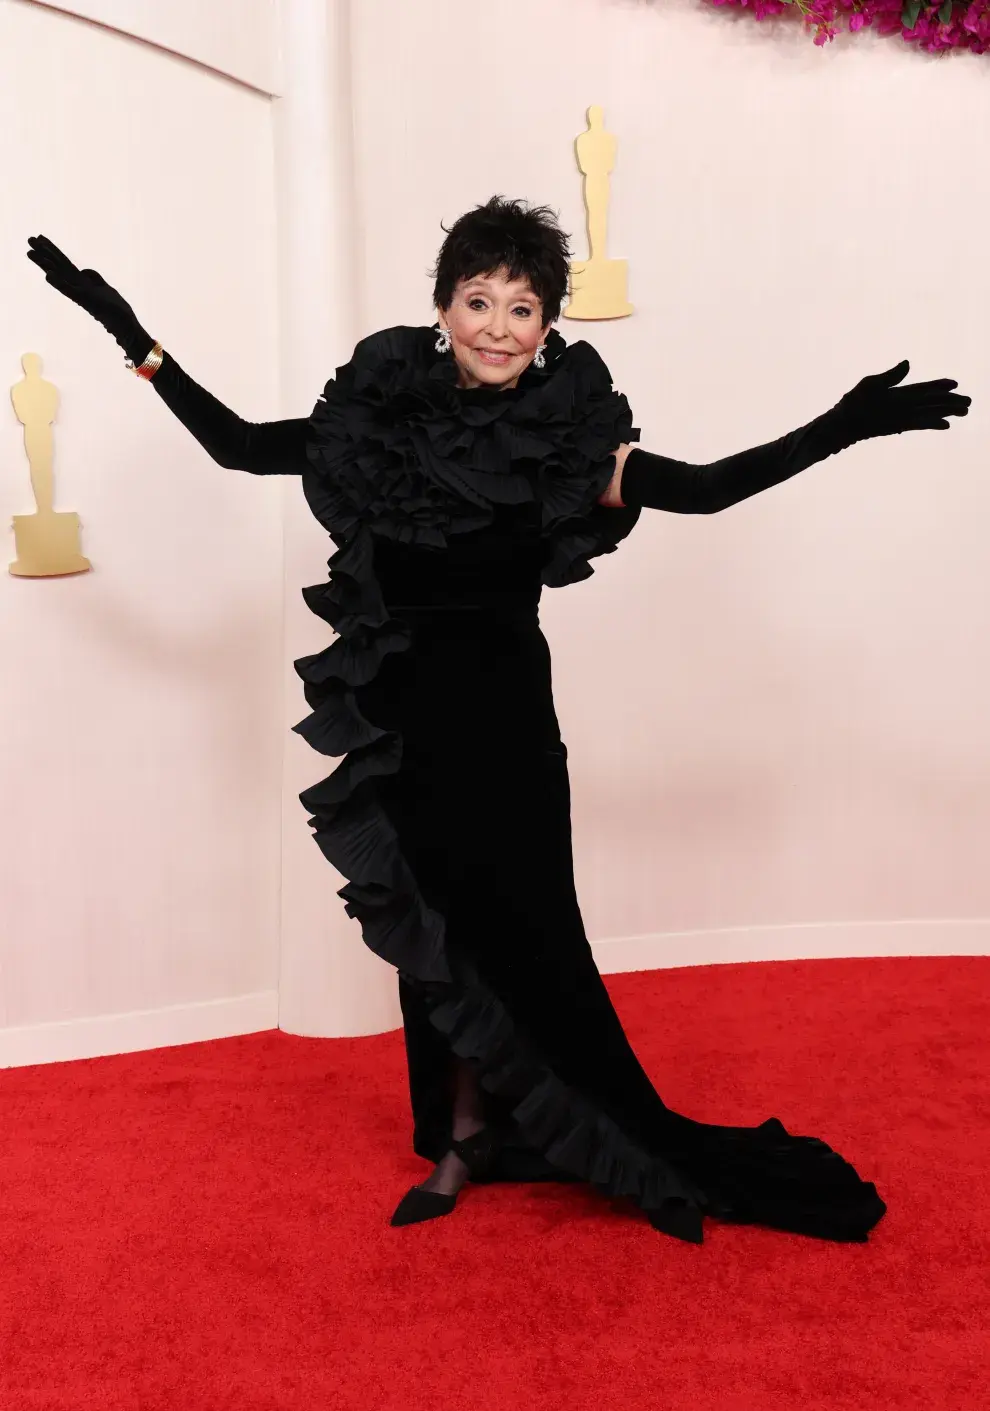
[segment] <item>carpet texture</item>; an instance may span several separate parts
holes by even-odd
[[[866,1245],[835,1245],[765,1230],[708,1223],[702,1248],[662,1237],[631,1211],[574,1185],[468,1187],[452,1217],[401,1230],[388,1227],[393,1204],[428,1168],[411,1154],[401,1034],[353,1040],[306,1040],[275,1032],[165,1050],[0,1072],[0,1408],[17,1411],[495,1411],[689,1411],[969,1411],[985,1404],[990,1375],[990,958],[905,958],[727,965],[609,977],[609,987],[633,1042],[667,1103],[697,1119],[752,1125],[773,1114],[794,1132],[822,1136],[877,1185],[890,1210]]]

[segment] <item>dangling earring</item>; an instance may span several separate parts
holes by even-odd
[[[538,345],[533,361],[536,368],[541,369],[545,368],[545,359],[543,355],[547,345],[542,343]]]
[[[434,330],[440,335],[435,344],[435,351],[442,354],[450,351],[452,339],[450,328],[441,328],[438,324]]]

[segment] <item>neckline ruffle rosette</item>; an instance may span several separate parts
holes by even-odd
[[[545,370],[529,369],[515,389],[463,391],[456,386],[453,359],[436,355],[432,329],[398,327],[365,338],[327,386],[315,409],[303,487],[311,509],[338,548],[329,561],[330,581],[302,590],[307,605],[339,635],[328,648],[294,662],[312,713],[294,728],[321,754],[343,758],[333,773],[301,794],[318,846],[347,883],[339,892],[348,915],[359,920],[366,945],[414,984],[428,1005],[431,1021],[459,1056],[475,1060],[483,1087],[510,1103],[520,1136],[555,1166],[612,1196],[630,1198],[671,1234],[700,1243],[702,1210],[732,1211],[696,1186],[686,1172],[639,1147],[610,1117],[561,1080],[519,1033],[500,998],[459,962],[456,981],[446,956],[444,918],[426,904],[378,797],[376,781],[400,769],[402,738],[365,720],[354,693],[374,678],[387,654],[409,648],[409,629],[388,614],[374,571],[374,536],[442,550],[451,536],[487,527],[497,506],[539,499],[548,554],[542,580],[547,587],[565,586],[591,575],[590,558],[613,551],[635,526],[639,509],[604,509],[595,503],[610,482],[616,446],[638,439],[626,398],[613,390],[607,368],[591,346],[549,333]],[[792,1142],[774,1118],[762,1128],[769,1148],[778,1134]],[[859,1184],[852,1168],[828,1153]]]

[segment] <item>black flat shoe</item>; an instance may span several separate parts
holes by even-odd
[[[409,1190],[400,1202],[391,1219],[391,1226],[397,1227],[426,1221],[452,1213],[456,1206],[457,1196],[426,1190],[418,1185]],[[499,1152],[499,1141],[493,1129],[487,1126],[467,1139],[451,1141],[451,1149],[467,1167],[467,1179],[480,1180],[490,1173]]]

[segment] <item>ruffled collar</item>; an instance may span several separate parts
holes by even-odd
[[[545,368],[529,367],[513,389],[460,388],[453,357],[435,352],[436,332],[432,328],[399,326],[375,333],[358,344],[351,359],[329,383],[311,417],[310,466],[302,485],[314,514],[339,543],[362,528],[377,536],[442,549],[452,536],[490,525],[497,506],[539,502],[543,535],[552,541],[546,584],[554,585],[590,574],[589,558],[610,550],[630,530],[638,512],[603,510],[598,503],[614,471],[614,453],[620,444],[638,439],[626,398],[613,389],[610,373],[595,349],[583,340],[570,345],[552,329],[548,337]]]
[[[358,343],[351,363],[337,371],[338,390],[349,387],[358,398],[383,406],[389,402],[392,414],[400,420],[432,420],[449,426],[454,423],[477,430],[503,420],[535,425],[545,421],[549,405],[574,404],[576,396],[593,399],[611,391],[611,376],[595,350],[582,341],[569,346],[556,330],[549,330],[542,370],[531,362],[513,389],[459,387],[457,365],[451,353],[437,354],[435,328],[399,326],[377,332]]]

